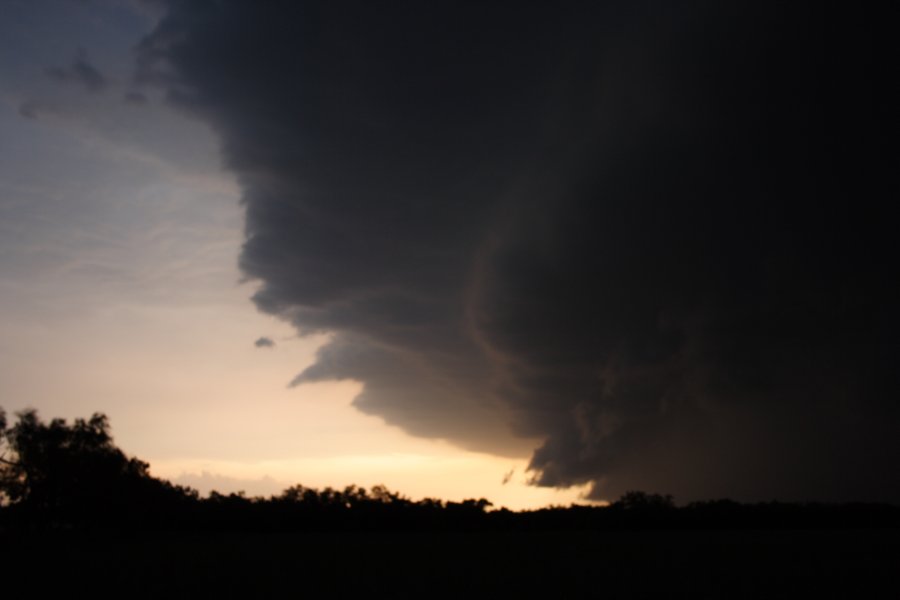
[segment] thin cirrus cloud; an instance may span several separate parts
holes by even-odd
[[[109,84],[109,80],[89,61],[84,50],[79,50],[76,57],[68,67],[49,67],[44,71],[48,77],[58,82],[79,85],[91,92],[103,92]]]
[[[538,486],[593,484],[592,497],[609,498],[633,488],[667,491],[683,499],[726,495],[742,499],[899,499],[897,419],[897,258],[892,221],[878,190],[887,183],[888,156],[873,45],[849,43],[871,32],[861,10],[838,14],[817,4],[612,2],[551,8],[523,3],[396,3],[387,8],[357,2],[268,5],[223,1],[215,5],[169,2],[167,14],[138,48],[139,80],[165,89],[169,101],[210,123],[220,137],[225,164],[242,186],[247,235],[239,263],[244,273],[262,284],[254,299],[260,309],[291,321],[300,332],[332,332],[331,340],[292,384],[353,378],[365,384],[354,406],[420,436],[447,439],[463,447],[509,456],[533,449],[530,470]]]
[[[143,93],[132,91],[128,91],[123,96],[123,101],[127,104],[140,106],[148,103],[148,98]]]

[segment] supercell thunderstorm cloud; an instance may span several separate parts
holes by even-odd
[[[887,42],[857,14],[819,3],[612,1],[592,3],[464,2],[172,2],[161,22],[137,49],[138,81],[166,89],[168,100],[211,125],[221,141],[223,161],[242,187],[247,237],[239,261],[244,274],[262,284],[254,300],[259,309],[291,321],[300,332],[331,332],[332,338],[292,384],[348,378],[364,383],[354,406],[418,436],[445,439],[464,448],[512,456],[531,454],[530,469],[538,486],[590,485],[591,498],[613,498],[630,488],[669,492],[681,500],[727,496],[737,499],[900,500],[898,414],[898,295],[894,180],[887,175],[897,162],[886,117],[896,104],[876,63]]]

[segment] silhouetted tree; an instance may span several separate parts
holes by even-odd
[[[59,418],[43,423],[34,411],[22,412],[12,427],[0,408],[0,532],[21,527],[26,530],[99,527],[121,531],[154,529],[207,531],[238,531],[465,530],[591,530],[665,528],[769,528],[900,527],[900,508],[887,505],[850,504],[838,505],[773,503],[743,504],[726,500],[696,502],[678,509],[671,496],[631,490],[610,506],[558,506],[530,511],[487,511],[491,504],[487,499],[468,499],[457,502],[434,499],[412,500],[379,484],[369,490],[353,485],[341,489],[327,488],[322,490],[296,485],[269,499],[246,496],[243,492],[224,494],[213,492],[202,501],[196,491],[151,477],[147,463],[128,457],[114,445],[107,418],[101,414],[69,423]]]
[[[672,495],[649,494],[642,491],[627,491],[614,505],[626,510],[651,511],[667,510],[675,507]]]
[[[10,455],[10,452],[7,435],[7,423],[5,411],[0,407],[0,506],[5,505],[9,503],[9,496],[8,491],[9,487],[14,485],[15,475],[13,468],[17,465]]]
[[[54,526],[109,523],[118,520],[143,521],[152,513],[156,515],[182,497],[191,497],[195,492],[150,477],[148,464],[135,458],[129,458],[113,444],[107,416],[97,413],[89,419],[77,419],[70,426],[63,418],[44,423],[33,409],[18,414],[16,425],[8,426],[5,416],[0,420],[2,444],[0,471],[0,495],[25,518]]]

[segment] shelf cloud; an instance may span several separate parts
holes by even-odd
[[[898,416],[898,320],[897,245],[889,169],[897,163],[886,125],[887,107],[896,105],[875,63],[884,43],[859,8],[838,13],[817,3],[744,2],[538,3],[398,2],[387,7],[364,2],[253,3],[225,0],[207,3],[167,2],[168,13],[138,48],[138,82],[163,88],[169,101],[210,124],[220,137],[224,163],[242,185],[247,235],[239,261],[244,274],[262,284],[254,300],[259,309],[291,321],[301,333],[331,332],[331,340],[291,384],[351,378],[365,384],[354,406],[418,436],[445,439],[466,448],[514,457],[530,451],[533,483],[550,487],[591,483],[592,498],[613,498],[629,489],[659,490],[683,498],[900,500]]]

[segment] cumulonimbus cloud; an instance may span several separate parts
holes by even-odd
[[[900,456],[897,392],[898,302],[896,234],[884,193],[891,157],[880,106],[888,107],[870,45],[850,43],[874,35],[862,11],[833,12],[814,3],[605,3],[532,6],[528,3],[438,3],[292,2],[277,6],[223,0],[215,3],[169,3],[168,13],[138,49],[140,79],[166,88],[169,100],[208,121],[220,135],[225,163],[242,185],[247,227],[240,268],[262,285],[254,300],[260,309],[290,320],[302,332],[331,331],[333,339],[292,383],[348,378],[364,382],[355,406],[418,435],[446,439],[468,448],[515,456],[531,449],[535,484],[560,486],[592,482],[597,499],[635,488],[667,491],[681,497],[900,499],[900,484],[892,474]]]

